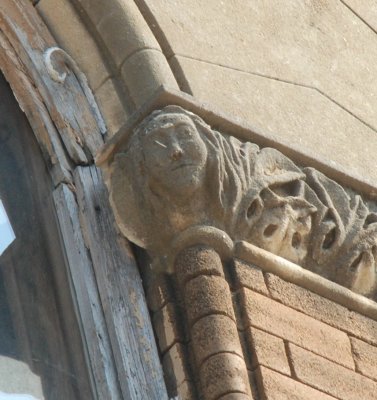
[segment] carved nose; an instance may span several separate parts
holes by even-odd
[[[176,161],[182,158],[183,153],[182,149],[178,148],[174,149],[174,150],[171,155],[172,160]]]

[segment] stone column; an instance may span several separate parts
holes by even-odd
[[[190,337],[194,353],[194,368],[198,371],[203,399],[208,400],[242,400],[251,399],[251,393],[247,370],[241,347],[236,324],[236,320],[233,308],[230,288],[224,276],[223,266],[219,256],[212,248],[201,246],[194,246],[181,251],[175,259],[175,272],[185,309]]]

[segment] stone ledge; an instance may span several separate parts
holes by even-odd
[[[311,291],[348,308],[377,321],[377,303],[353,292],[345,288],[303,268],[289,261],[246,242],[238,242],[235,247],[235,257],[239,258],[256,265],[264,271],[272,273],[287,281],[295,284]]]
[[[377,199],[377,186],[365,177],[353,172],[349,172],[345,167],[329,164],[327,160],[319,157],[315,152],[303,151],[292,148],[291,144],[276,136],[266,133],[243,119],[221,112],[217,107],[199,100],[170,86],[161,85],[130,117],[127,121],[107,143],[97,157],[97,164],[101,166],[112,161],[113,155],[130,136],[134,128],[153,111],[169,105],[178,105],[196,114],[205,120],[212,128],[236,137],[244,141],[250,141],[262,147],[271,147],[281,152],[298,164],[315,168],[340,184],[366,195],[370,199]]]

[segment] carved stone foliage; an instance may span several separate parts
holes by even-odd
[[[169,253],[170,247],[185,231],[198,227],[212,227],[214,232],[224,231],[233,241],[245,240],[364,295],[373,296],[376,286],[377,229],[377,215],[369,210],[366,204],[359,195],[348,194],[341,186],[313,168],[302,168],[278,151],[271,148],[261,148],[251,142],[242,142],[236,138],[213,130],[199,117],[177,106],[168,106],[149,115],[135,130],[121,150],[117,151],[106,171],[112,204],[122,233],[133,242],[146,249],[153,255],[161,258]]]

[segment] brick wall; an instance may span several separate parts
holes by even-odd
[[[250,356],[248,368],[254,377],[260,399],[272,400],[295,399],[310,399],[369,400],[376,399],[377,387],[377,322],[361,315],[296,285],[289,283],[270,273],[264,273],[252,265],[236,260],[234,269],[235,275],[234,295],[236,299],[236,306],[240,311],[240,333],[244,335],[246,340],[246,350]]]
[[[228,265],[224,265],[224,275],[219,276],[219,270],[202,262],[199,280],[203,279],[221,281],[224,303],[228,303],[228,290],[232,297],[235,320],[239,333],[231,329],[233,323],[219,305],[212,304],[211,310],[193,325],[210,337],[227,337],[220,345],[214,348],[213,343],[200,351],[200,359],[210,348],[212,360],[217,353],[237,354],[238,345],[242,345],[242,356],[247,368],[252,394],[234,393],[228,398],[237,399],[272,400],[331,400],[371,400],[376,398],[377,388],[377,322],[312,292],[282,279],[241,260],[236,259]],[[195,299],[186,304],[182,299],[184,291],[177,281],[177,276],[163,276],[147,285],[148,299],[159,344],[162,362],[171,395],[183,400],[208,399],[200,381],[202,372],[197,367],[195,349],[201,346],[187,316],[187,309],[193,306]],[[205,292],[198,297],[205,303],[209,298]],[[195,286],[198,279],[196,274],[189,282]],[[212,399],[226,399],[223,395]]]

